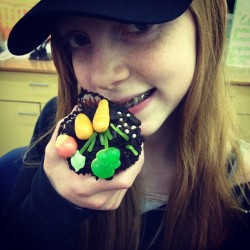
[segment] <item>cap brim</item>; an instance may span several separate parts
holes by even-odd
[[[139,3],[135,3],[133,0],[121,1],[112,1],[112,3],[105,1],[88,0],[82,1],[76,1],[73,3],[67,0],[60,0],[60,4],[50,1],[41,1],[36,5],[22,18],[18,21],[11,31],[8,40],[8,48],[11,53],[17,55],[21,55],[29,53],[42,43],[51,33],[52,25],[58,15],[82,15],[109,20],[114,21],[134,23],[146,23],[151,24],[167,22],[176,18],[185,12],[191,4],[192,0],[167,0],[163,1],[155,0],[145,0]]]

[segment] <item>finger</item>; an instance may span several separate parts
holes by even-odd
[[[48,152],[49,151],[51,150],[53,154],[54,153],[56,152],[55,141],[56,143],[56,137],[57,139],[59,129],[62,122],[64,121],[65,117],[62,119],[57,123],[53,133],[49,142],[46,148]],[[73,109],[70,114],[72,114],[77,108],[77,104]]]
[[[98,179],[97,181],[96,178],[88,174],[84,175],[80,175],[78,176],[78,180],[71,184],[75,186],[75,190],[80,190],[81,195],[87,197],[95,194],[100,192],[116,190],[127,189],[131,187],[136,177],[137,177],[141,170],[144,162],[144,155],[143,150],[137,162],[126,170],[122,171],[114,176],[112,180]]]
[[[113,210],[117,209],[120,205],[127,191],[127,189],[122,189],[124,190],[111,191],[107,191],[101,194],[104,195],[105,195],[106,200],[104,199],[102,200],[104,200],[103,204],[100,205],[102,206],[99,206],[98,210]]]
[[[107,191],[99,193],[96,194],[89,197],[78,197],[72,202],[74,203],[81,207],[96,210],[113,210],[117,209],[120,205],[127,191],[128,190],[114,190],[112,191]]]
[[[106,202],[103,207],[104,207],[105,210],[114,210],[118,208],[121,204],[122,200],[123,200],[125,195],[127,191],[127,189],[123,189],[123,190],[118,191],[115,196],[114,195],[111,201],[113,202]]]

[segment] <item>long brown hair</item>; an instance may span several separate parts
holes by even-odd
[[[165,235],[163,241],[163,249],[175,250],[180,249],[216,249],[227,234],[225,221],[235,210],[239,205],[232,192],[232,186],[227,177],[227,165],[232,151],[238,153],[238,143],[234,136],[233,119],[230,118],[231,110],[227,108],[227,102],[225,84],[223,80],[223,70],[222,66],[224,47],[226,36],[226,9],[224,0],[194,0],[190,8],[196,23],[197,33],[197,59],[195,75],[191,86],[180,107],[180,124],[178,136],[177,155],[177,165],[176,172],[173,178],[167,212],[164,217],[164,227]],[[140,189],[138,178],[128,191],[120,207],[114,211],[107,211],[85,221],[82,226],[80,233],[85,240],[79,240],[78,249],[137,249],[139,245],[140,225],[139,197]],[[78,88],[70,58],[70,54],[58,39],[58,35],[52,34],[52,49],[54,62],[59,74],[59,86],[57,120],[62,119],[71,111],[77,100]],[[239,168],[241,163],[239,157],[238,162]]]
[[[197,63],[194,79],[186,98],[181,116],[179,136],[177,167],[172,183],[171,195],[168,205],[168,213],[166,218],[167,232],[164,239],[169,249],[217,249],[219,245],[227,235],[225,220],[231,216],[238,204],[232,192],[232,184],[228,180],[227,165],[233,151],[238,152],[238,147],[236,137],[236,128],[234,128],[233,115],[228,102],[225,83],[223,79],[223,55],[226,36],[226,6],[224,1],[218,0],[206,1],[194,0],[191,8],[197,29]],[[240,167],[240,159],[238,159],[238,167]]]

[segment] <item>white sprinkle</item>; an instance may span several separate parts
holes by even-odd
[[[134,134],[133,133],[132,138],[136,138],[136,134]]]
[[[116,113],[120,115],[123,113],[119,111]]]
[[[121,118],[118,120],[122,122],[123,120],[123,118]]]
[[[129,125],[126,123],[124,123],[124,127],[127,127]]]
[[[136,127],[134,124],[131,128],[132,130],[137,128]]]
[[[125,116],[130,117],[131,115],[129,113]]]
[[[129,134],[129,129],[125,129],[125,133],[128,134]]]
[[[121,125],[117,125],[117,127],[121,128],[123,126]]]

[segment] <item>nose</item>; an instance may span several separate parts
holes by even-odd
[[[126,62],[124,53],[121,48],[119,48],[111,43],[107,41],[103,41],[96,45],[92,45],[91,67],[90,71],[91,75],[91,83],[93,87],[108,90],[113,89],[116,85],[120,83],[124,80],[128,78],[129,72],[128,66]]]

